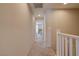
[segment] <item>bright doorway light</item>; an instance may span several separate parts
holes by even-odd
[[[37,15],[40,17],[40,14]]]
[[[64,3],[64,5],[68,4],[69,3]]]

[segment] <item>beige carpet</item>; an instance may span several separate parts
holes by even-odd
[[[44,48],[40,46],[40,45],[35,42],[34,43],[28,55],[29,56],[55,56],[55,51],[54,53],[53,49],[49,48]]]

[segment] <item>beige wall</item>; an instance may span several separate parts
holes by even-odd
[[[27,4],[0,4],[0,55],[27,55],[31,47],[33,41],[32,40],[32,20],[31,13],[30,12]]]
[[[49,13],[47,19],[47,29],[49,27],[53,30],[51,31],[52,33],[52,46],[54,49],[55,51],[56,49],[56,30],[58,29],[62,32],[70,34],[74,34],[79,35],[79,10],[51,10],[53,11]]]

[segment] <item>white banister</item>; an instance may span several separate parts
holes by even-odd
[[[61,44],[62,56],[64,56],[64,36],[61,36]]]
[[[73,41],[75,38],[76,42],[76,56],[79,56],[79,36],[74,35],[66,34],[63,33],[58,31],[57,34],[57,55],[60,56],[72,56],[73,54],[73,50],[72,52],[73,48]]]
[[[65,56],[68,56],[68,40],[66,36],[65,39]]]
[[[56,48],[57,47],[56,53],[57,51],[57,56],[59,56],[60,44],[59,46],[60,41],[59,40],[59,35],[57,31],[57,41],[56,39],[57,42]]]
[[[59,54],[61,57],[62,53],[62,38],[60,34],[59,36]]]
[[[69,56],[72,56],[72,37],[69,37]]]
[[[60,37],[59,32],[57,32],[57,55],[60,56],[61,54],[61,35]]]
[[[77,38],[76,41],[76,56],[79,56],[79,38]]]

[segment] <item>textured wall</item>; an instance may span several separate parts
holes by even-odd
[[[79,10],[51,10],[53,11],[49,13],[47,17],[47,28],[50,27],[51,29],[51,34],[52,32],[51,36],[52,35],[51,39],[52,37],[52,46],[54,49],[55,51],[56,49],[56,30],[58,30],[58,29],[62,32],[72,34],[79,35]]]
[[[31,47],[33,41],[32,40],[32,20],[31,13],[30,12],[27,4],[0,4],[0,55],[27,55],[29,51],[29,50]]]

